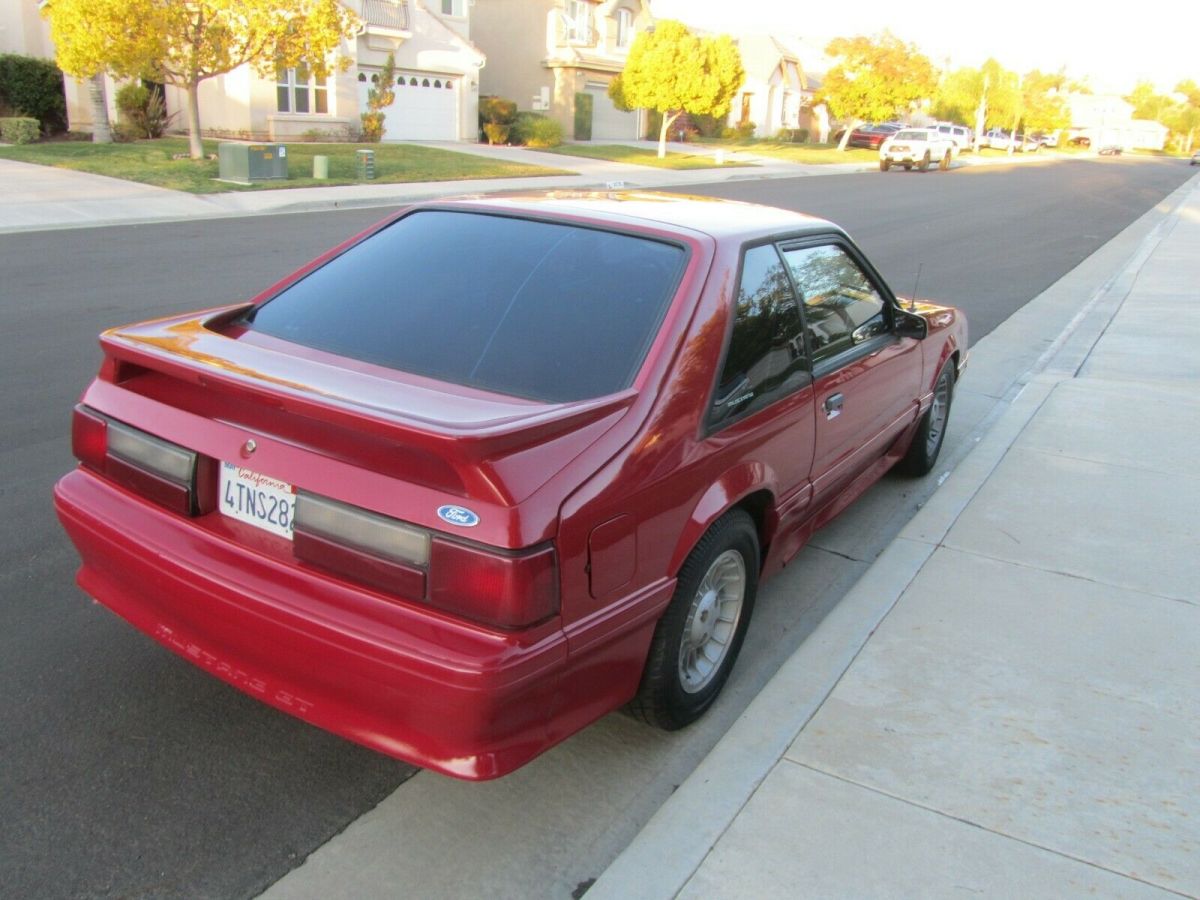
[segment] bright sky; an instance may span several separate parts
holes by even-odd
[[[797,0],[651,0],[655,18],[676,18],[701,28],[727,32],[762,32],[816,39],[820,46],[831,36],[874,35],[886,28],[906,42],[915,43],[937,66],[976,66],[992,55],[1006,68],[1022,72],[1035,68],[1053,72],[1064,66],[1071,77],[1087,77],[1094,90],[1127,93],[1139,79],[1148,79],[1164,92],[1186,77],[1200,82],[1200,45],[1196,44],[1200,14],[1191,0],[1144,0],[1119,2],[1100,0],[946,0],[914,4],[865,0],[802,3]]]

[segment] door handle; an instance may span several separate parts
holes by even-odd
[[[836,393],[826,398],[823,405],[826,413],[826,417],[830,420],[840,415],[842,411],[844,400],[842,393]]]

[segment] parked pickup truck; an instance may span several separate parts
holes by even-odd
[[[922,128],[906,128],[893,135],[882,144],[879,152],[880,170],[885,172],[889,170],[892,164],[902,165],[906,170],[911,170],[914,166],[923,171],[928,169],[931,164],[935,163],[944,171],[948,169],[951,161],[957,154],[957,146],[950,137],[940,134],[936,129]]]

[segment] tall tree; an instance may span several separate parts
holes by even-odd
[[[727,34],[712,38],[695,36],[682,23],[672,20],[658,20],[652,30],[639,33],[630,49],[623,71],[609,86],[609,95],[620,109],[648,108],[663,114],[657,155],[662,159],[666,153],[666,138],[671,124],[684,112],[721,118],[728,114],[731,101],[745,78],[739,50]]]
[[[183,89],[188,97],[187,117],[192,158],[202,157],[198,91],[201,82],[249,63],[264,78],[283,68],[305,67],[319,77],[330,74],[331,61],[342,40],[353,36],[359,20],[337,0],[50,0],[41,9],[50,26],[60,68],[76,78],[87,79],[105,72],[117,77],[145,77]]]
[[[1189,79],[1179,82],[1175,87],[1175,93],[1183,95],[1183,102],[1174,107],[1169,115],[1169,121],[1163,123],[1183,138],[1185,153],[1190,153],[1197,130],[1200,129],[1200,85]]]
[[[929,59],[918,51],[915,45],[906,44],[887,31],[875,39],[863,36],[833,39],[825,52],[837,61],[827,74],[816,101],[825,103],[833,115],[847,122],[839,148],[846,149],[850,132],[863,122],[888,120],[904,113],[933,94],[936,83],[935,70]]]

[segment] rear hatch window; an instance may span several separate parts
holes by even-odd
[[[681,246],[646,238],[571,225],[477,213],[431,210],[410,214],[352,248],[250,312],[245,322],[256,331],[339,355],[453,383],[546,402],[570,402],[609,394],[629,387],[659,327],[683,269],[686,255]]]

